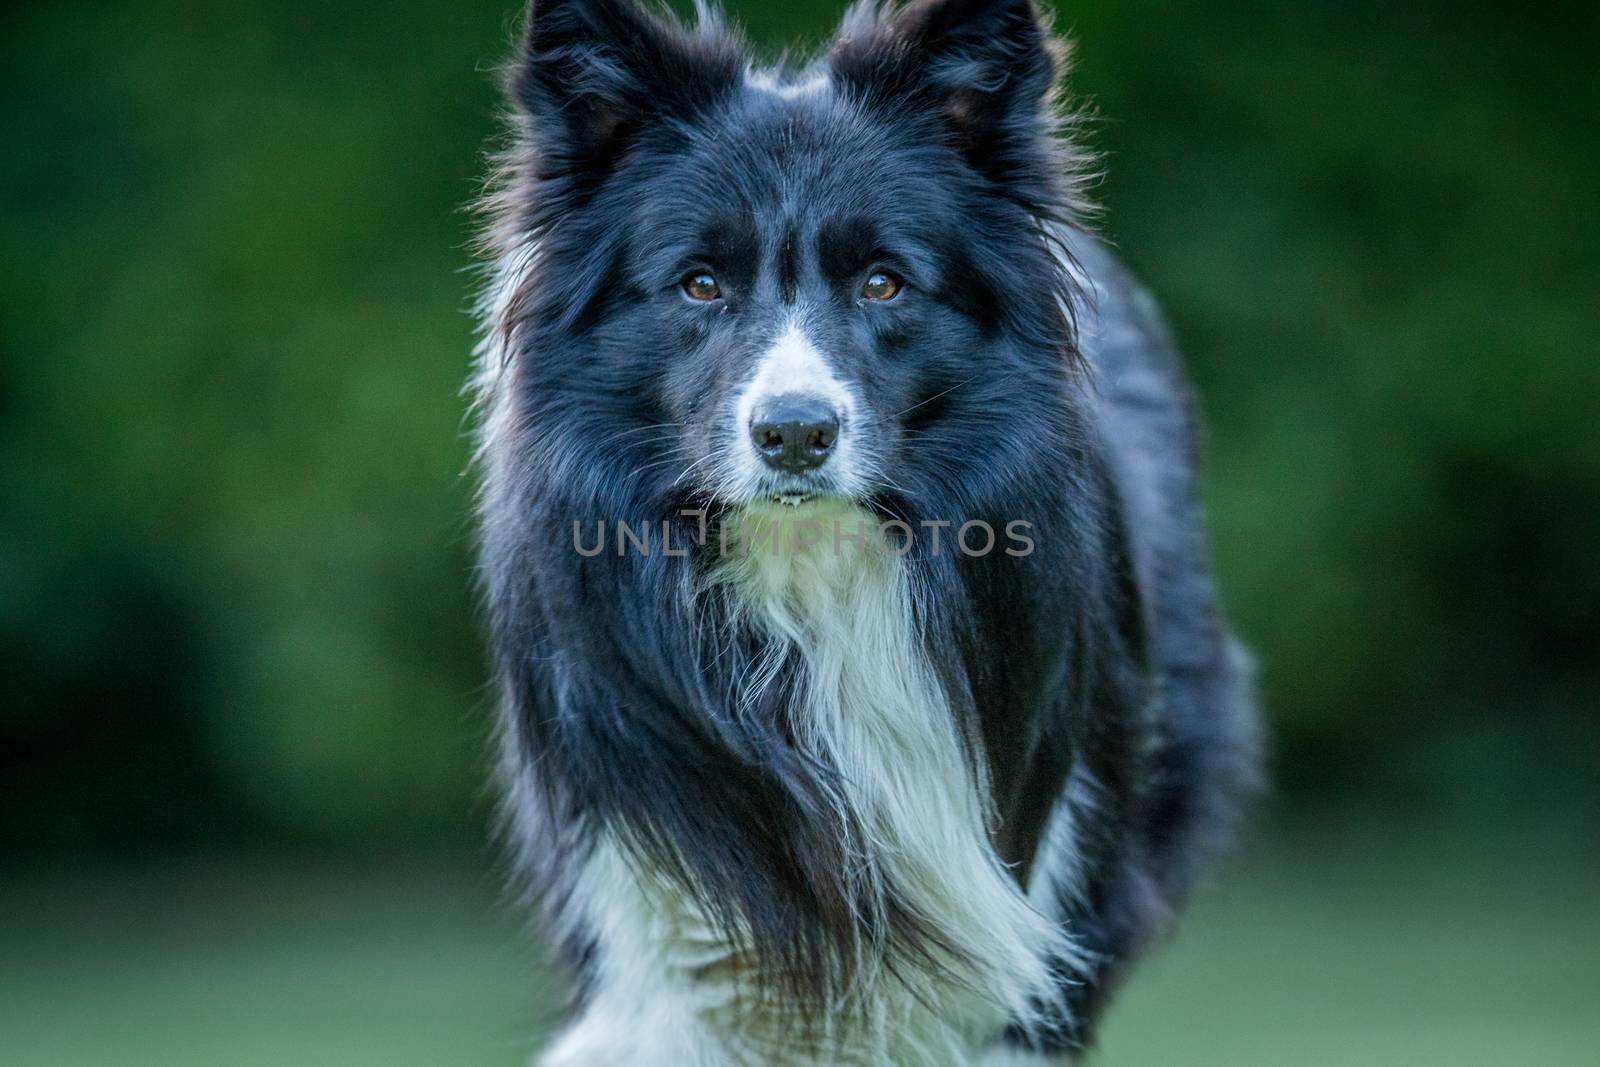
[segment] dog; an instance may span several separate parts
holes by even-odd
[[[1089,1043],[1110,989],[1171,920],[1236,824],[1259,773],[1249,662],[1219,613],[1203,546],[1191,396],[1157,307],[1090,233],[1092,159],[1060,94],[1067,51],[1029,0],[917,0],[856,5],[815,62],[764,70],[714,11],[687,22],[624,0],[533,0],[507,79],[510,129],[485,198],[487,274],[477,381],[482,587],[499,697],[498,754],[507,834],[572,992],[565,1023],[540,1061],[547,1067],[1040,1065],[1071,1062]]]

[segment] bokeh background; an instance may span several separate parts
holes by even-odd
[[[526,1061],[553,998],[499,885],[484,796],[485,674],[471,592],[468,444],[461,391],[472,341],[469,217],[496,108],[493,72],[512,35],[514,0],[92,4],[61,0],[0,15],[0,820],[0,1061],[9,1064],[512,1064]],[[1258,651],[1275,742],[1275,790],[1244,854],[1112,1012],[1099,1063],[1589,1065],[1600,1047],[1600,240],[1593,7],[1561,4],[1073,1],[1057,17],[1081,45],[1074,88],[1097,108],[1092,141],[1106,154],[1103,230],[1164,301],[1188,352],[1210,426],[1208,500],[1218,569],[1238,625]],[[748,0],[733,9],[762,46],[824,40],[839,0]]]

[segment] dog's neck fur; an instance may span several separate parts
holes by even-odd
[[[840,823],[856,829],[846,851],[856,864],[852,889],[866,928],[893,931],[895,911],[912,914],[940,937],[941,958],[917,964],[893,957],[894,945],[854,945],[854,980],[840,1004],[798,1004],[745,987],[761,970],[739,945],[727,943],[673,882],[632,862],[614,837],[600,842],[583,879],[600,945],[595,996],[588,1013],[548,1055],[548,1067],[584,1064],[843,1064],[948,1067],[970,1064],[1009,1022],[1025,1025],[1058,995],[1052,968],[1073,960],[1072,947],[1059,927],[1032,908],[989,842],[988,788],[922,648],[915,624],[911,568],[873,539],[796,545],[795,520],[780,510],[744,513],[742,523],[767,535],[749,552],[732,551],[711,575],[746,622],[768,639],[748,684],[746,707],[754,709],[761,690],[784,677],[800,678],[794,700],[794,744],[807,756],[837,770]],[[853,531],[866,514],[847,508],[845,514],[809,517]],[[788,657],[798,657],[798,675],[779,670]]]

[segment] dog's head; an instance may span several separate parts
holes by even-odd
[[[1073,180],[1083,172],[1051,107],[1062,55],[1029,0],[919,0],[905,7],[855,7],[824,56],[802,70],[757,70],[739,40],[706,13],[692,29],[624,0],[535,0],[510,83],[519,133],[495,207],[495,243],[503,261],[497,323],[504,359],[520,362],[513,407],[540,440],[583,451],[586,469],[604,468],[607,493],[635,500],[697,497],[736,507],[762,502],[941,498],[976,507],[1022,464],[1062,450],[1073,432],[1063,412],[1073,346],[1068,282],[1058,236],[1078,215]]]

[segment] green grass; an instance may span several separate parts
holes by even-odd
[[[133,874],[31,878],[3,892],[7,931],[0,938],[0,1062],[7,1065],[157,1067],[500,1064],[525,1064],[534,1046],[535,1008],[549,998],[518,938],[517,925],[497,904],[490,879],[463,866],[385,863],[351,869],[323,866],[281,868],[265,862],[228,862]]]
[[[57,1067],[81,1065],[514,1065],[527,1063],[551,995],[517,936],[518,921],[497,905],[493,878],[468,864],[387,862],[346,866],[231,859],[139,871],[33,872],[0,883],[0,1064]],[[1259,849],[1197,905],[1176,941],[1138,971],[1108,1020],[1097,1065],[1145,1065],[1409,1065],[1577,1067],[1596,1063],[1600,1034],[1600,867],[1556,847],[1483,846],[1416,833],[1405,837],[1364,833],[1320,833]]]
[[[1600,1058],[1600,868],[1555,846],[1444,840],[1425,832],[1400,833],[1373,821],[1361,834],[1313,835],[1310,840],[1264,849],[1192,912],[1173,945],[1138,971],[1113,1011],[1102,1037],[1103,1065],[1362,1067],[1592,1067]]]

